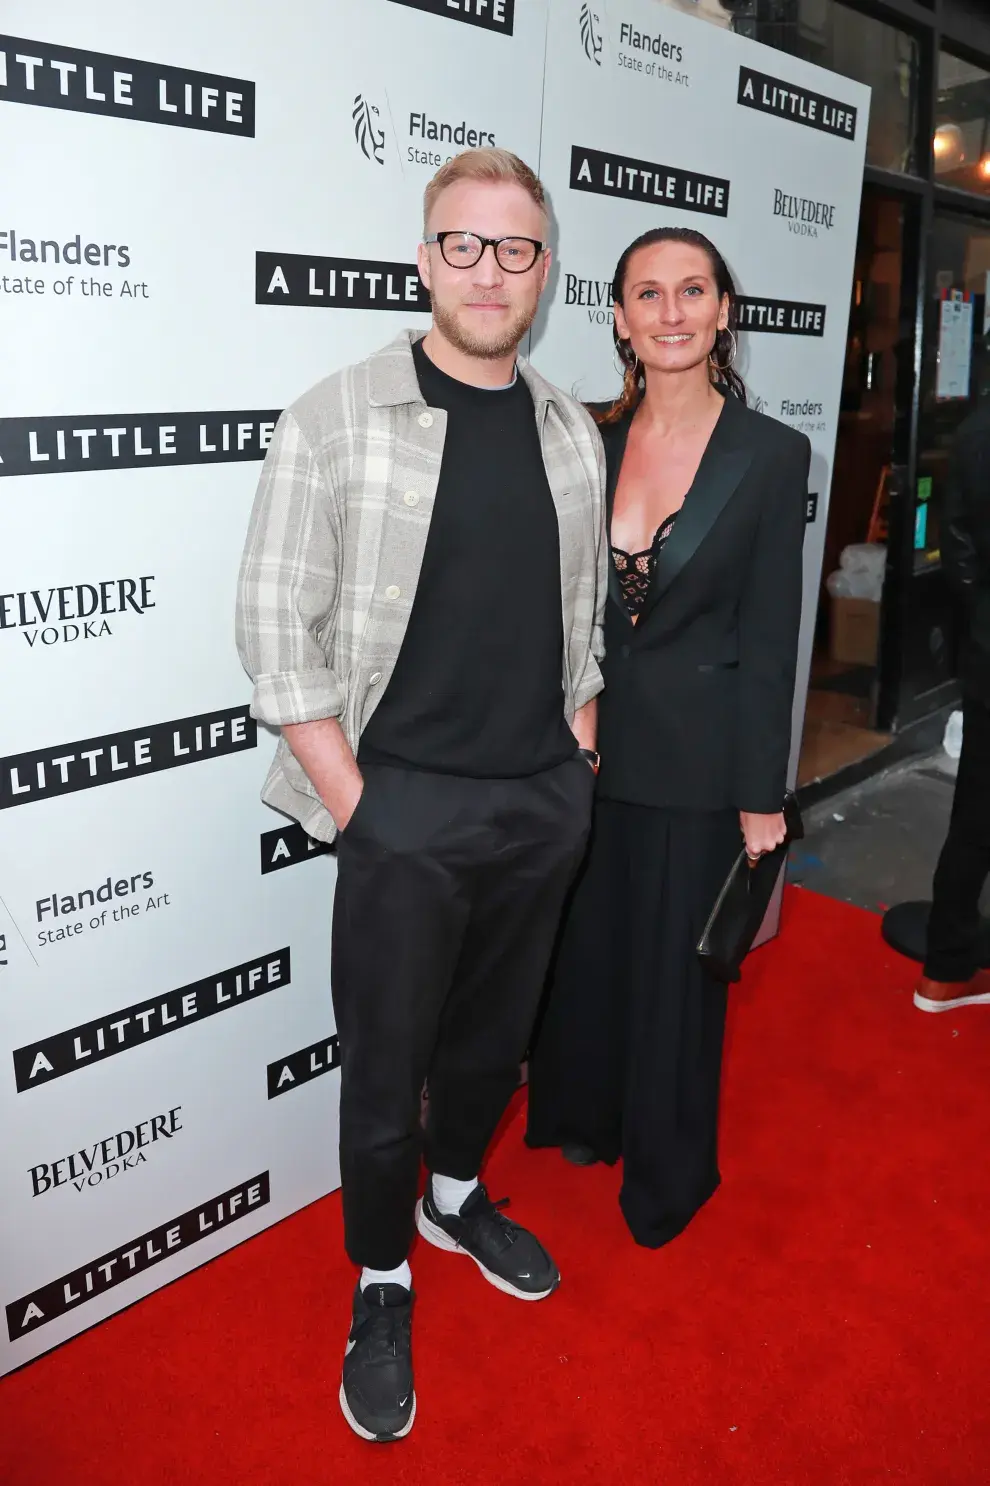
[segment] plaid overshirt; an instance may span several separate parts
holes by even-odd
[[[257,719],[276,727],[330,717],[338,718],[353,752],[392,674],[414,602],[440,471],[446,423],[446,411],[428,408],[420,391],[411,350],[419,332],[405,332],[385,348],[322,381],[282,413],[266,457],[253,507],[239,577],[236,625],[238,652],[255,685],[250,710]],[[564,639],[563,690],[566,720],[601,690],[602,625],[608,552],[604,536],[605,459],[596,426],[584,408],[520,360],[519,371],[531,391],[546,470],[558,518]],[[336,833],[332,817],[282,736],[262,791],[265,802],[297,819],[311,837],[330,842]]]

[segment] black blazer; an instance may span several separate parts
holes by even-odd
[[[990,400],[981,404],[960,425],[953,441],[947,477],[940,501],[940,551],[947,578],[966,603],[968,625],[961,656],[960,679],[964,690],[990,702]]]
[[[791,739],[792,709],[802,593],[802,553],[811,444],[805,436],[728,396],[672,533],[658,557],[650,591],[637,625],[631,624],[611,561],[605,627],[604,691],[599,700],[600,796],[639,804],[709,810],[728,808],[771,814],[782,807]],[[601,429],[607,458],[607,511],[609,520],[631,419]]]

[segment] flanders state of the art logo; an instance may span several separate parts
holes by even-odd
[[[383,164],[385,156],[385,130],[379,126],[380,112],[378,106],[368,102],[360,92],[353,101],[352,116],[355,140],[365,157],[379,164]]]
[[[580,9],[580,34],[583,49],[588,60],[601,67],[601,58],[603,46],[601,29],[599,17],[592,9],[591,5],[585,0]]]

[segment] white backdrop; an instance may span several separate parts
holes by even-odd
[[[589,396],[613,389],[606,286],[624,243],[654,222],[685,221],[711,232],[762,316],[768,300],[825,306],[824,335],[743,335],[743,371],[767,411],[809,425],[819,512],[805,556],[814,595],[835,424],[866,122],[867,91],[643,0],[590,8],[575,0],[283,0],[276,25],[260,0],[230,8],[216,0],[136,7],[123,0],[7,0],[0,55],[0,146],[7,168],[0,274],[7,354],[0,369],[0,1184],[1,1372],[17,1366],[336,1186],[337,1053],[327,971],[334,860],[257,799],[274,741],[247,716],[248,687],[231,644],[234,576],[261,458],[280,407],[333,368],[361,356],[426,315],[412,275],[422,190],[437,165],[462,146],[497,142],[542,165],[560,226],[560,264],[532,352],[542,371]],[[694,204],[698,173],[728,184],[726,216],[639,200],[604,201],[606,160],[588,157],[596,193],[570,186],[573,150],[616,156],[667,167]],[[741,63],[859,110],[852,140],[736,103]],[[800,237],[773,208],[807,214],[821,197],[833,220]]]

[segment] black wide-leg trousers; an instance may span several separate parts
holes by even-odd
[[[635,1240],[642,1245],[657,1248],[677,1236],[720,1184],[717,1145],[723,1038],[727,1004],[726,986],[706,973],[694,948],[742,842],[737,813],[654,808],[602,799],[596,803],[590,848],[568,905],[550,982],[549,998],[530,1062],[528,1142],[537,1147],[584,1143],[604,1162],[624,1161],[619,1205]]]
[[[932,979],[943,982],[964,982],[974,975],[980,964],[982,922],[979,909],[980,897],[990,869],[990,703],[967,695],[963,701],[963,739],[948,833],[936,868],[924,971]]]
[[[431,1171],[465,1181],[476,1175],[493,1134],[517,1084],[565,896],[581,858],[589,826],[594,777],[586,761],[578,755],[553,769],[522,779],[480,780],[367,765],[364,792],[338,846],[332,946],[332,991],[341,1052],[340,1152],[346,1249],[353,1263],[388,1270],[402,1264],[411,1245],[421,1152]],[[425,1144],[420,1111],[424,1080],[429,1091]]]

